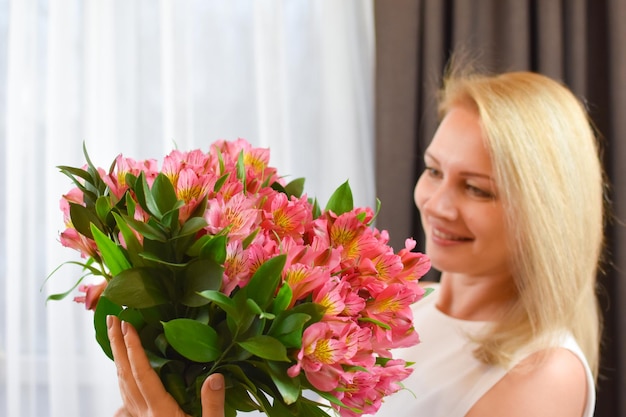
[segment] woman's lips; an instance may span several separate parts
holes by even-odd
[[[454,234],[444,230],[436,228],[431,229],[432,240],[439,242],[464,242],[471,241],[471,238],[460,235]]]

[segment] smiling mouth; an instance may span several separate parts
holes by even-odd
[[[433,236],[437,238],[452,241],[468,241],[472,240],[472,239],[465,237],[449,234],[443,232],[437,229],[432,228],[432,232]]]

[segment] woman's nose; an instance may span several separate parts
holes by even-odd
[[[424,197],[420,210],[426,214],[450,220],[456,219],[458,215],[458,202],[453,190],[452,190],[444,183],[440,183],[436,186],[429,190],[429,194]]]

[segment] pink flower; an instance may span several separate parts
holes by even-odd
[[[212,234],[217,234],[226,228],[231,239],[244,239],[257,227],[260,220],[260,213],[255,207],[255,201],[246,197],[244,194],[235,194],[230,200],[224,201],[218,198],[209,201],[207,210],[204,216],[208,224],[207,230]]]
[[[110,188],[111,192],[117,200],[121,199],[128,188],[128,184],[126,184],[126,175],[131,174],[138,177],[143,172],[146,177],[147,182],[150,186],[158,174],[158,169],[156,160],[152,159],[137,161],[131,158],[126,158],[121,155],[117,155],[115,162],[115,168],[113,172],[109,174],[103,170],[99,169],[100,176],[105,184]]]
[[[357,370],[353,372],[343,374],[336,392],[337,396],[346,406],[362,410],[361,413],[354,412],[348,408],[343,408],[335,407],[342,417],[358,417],[364,414],[375,414],[379,409],[383,402],[383,398],[396,392],[403,387],[398,383],[405,379],[412,373],[412,369],[408,368],[403,360],[390,360],[383,366],[378,366],[369,371]]]
[[[249,280],[251,276],[250,271],[250,259],[247,251],[244,251],[240,240],[228,243],[227,248],[227,257],[225,262],[225,266],[223,278],[223,285],[222,290],[226,295],[230,295],[237,286],[244,286]]]
[[[60,234],[60,241],[62,245],[78,251],[81,255],[81,257],[86,258],[92,257],[96,259],[100,259],[96,244],[93,240],[88,238],[81,234],[75,229],[73,227],[69,227]]]
[[[299,243],[303,242],[303,234],[305,230],[305,225],[311,221],[312,214],[310,205],[306,202],[306,198],[300,199],[292,196],[290,200],[286,194],[277,192],[269,195],[264,205],[262,226],[265,230],[272,231],[278,238],[282,238],[286,236],[290,237]]]
[[[79,291],[85,294],[84,295],[75,297],[73,301],[80,303],[84,303],[87,310],[95,310],[100,297],[107,285],[107,281],[103,279],[103,281],[97,284],[84,284],[79,286]]]
[[[175,184],[175,189],[178,199],[183,200],[185,204],[180,210],[179,219],[183,224],[190,216],[202,200],[207,197],[209,191],[213,189],[216,180],[214,176],[204,175],[198,175],[193,169],[185,168],[178,173],[178,180]]]
[[[412,239],[407,239],[405,242],[405,248],[399,251],[398,254],[404,267],[402,272],[398,277],[406,281],[413,281],[415,282],[429,271],[431,264],[430,259],[424,254],[411,251],[416,247],[416,242]]]
[[[72,188],[67,194],[63,195],[59,203],[61,210],[63,214],[64,222],[67,226],[71,225],[70,212],[70,203],[76,203],[74,204],[84,205],[83,192],[78,188]]]
[[[334,390],[338,386],[341,376],[345,372],[342,366],[347,364],[361,366],[373,365],[370,360],[366,364],[358,354],[362,344],[367,343],[370,333],[368,329],[362,329],[353,322],[342,322],[336,321],[326,322],[322,321],[311,325],[304,331],[302,343],[302,347],[297,356],[297,364],[288,369],[288,374],[293,378],[303,370],[309,382],[316,388],[322,391],[327,392]]]
[[[405,347],[414,345],[419,342],[419,337],[412,327],[412,321],[413,317],[410,305],[415,302],[418,296],[413,289],[407,287],[400,284],[393,284],[389,286],[375,298],[369,301],[363,312],[365,316],[387,325],[389,329],[378,326],[373,326],[377,349],[388,349],[394,347]]]

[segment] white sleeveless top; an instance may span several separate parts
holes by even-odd
[[[477,334],[490,324],[483,322],[459,320],[446,315],[437,309],[435,305],[439,295],[437,283],[434,292],[413,305],[415,328],[420,336],[421,343],[409,348],[396,350],[393,355],[415,363],[413,373],[402,382],[406,388],[386,398],[377,415],[384,417],[463,417],[481,397],[507,373],[507,369],[482,363],[472,355],[476,345],[468,340],[467,334]],[[576,354],[584,365],[587,376],[587,403],[583,417],[593,417],[595,403],[595,389],[592,374],[583,353],[572,336],[565,336],[561,345]]]

